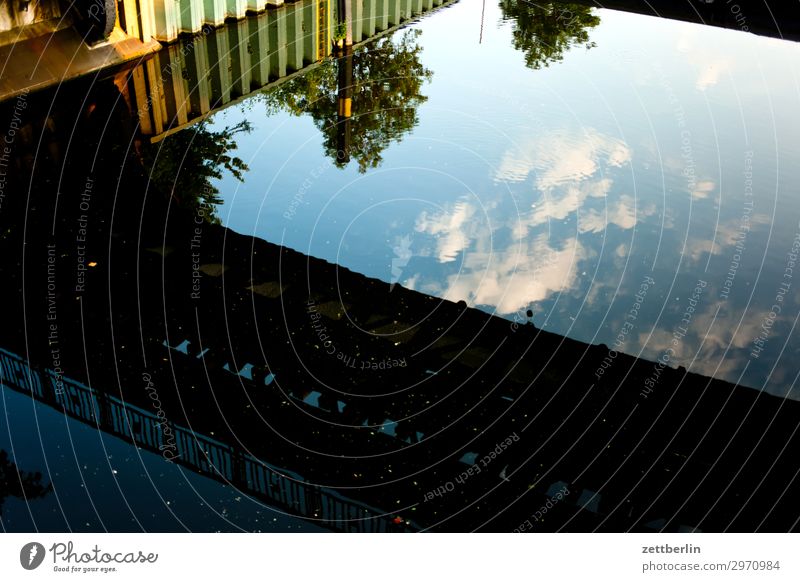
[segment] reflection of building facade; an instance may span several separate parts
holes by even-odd
[[[333,3],[328,0],[304,0],[271,9],[217,29],[211,29],[166,47],[134,70],[130,100],[138,113],[142,132],[157,139],[255,91],[275,84],[311,67],[330,56],[337,29]],[[361,43],[404,23],[409,19],[444,4],[445,0],[352,0],[354,44]],[[351,78],[343,71],[343,79]]]
[[[15,63],[0,82],[0,101],[27,91],[56,85],[65,80],[115,67],[163,49],[155,61],[141,67],[139,91],[147,93],[156,105],[151,123],[156,130],[164,117],[182,119],[207,113],[206,101],[215,105],[210,109],[227,104],[231,97],[241,96],[326,58],[339,34],[339,20],[352,35],[353,42],[358,43],[401,24],[442,4],[443,0],[348,0],[345,12],[330,0],[305,0],[290,3],[283,0],[124,0],[109,4],[88,0],[77,0],[66,10],[58,0],[34,0],[27,11],[0,5],[0,60]],[[175,77],[196,81],[191,90],[178,87]],[[343,19],[346,13],[352,20],[347,27]],[[195,95],[190,103],[182,101],[190,94]],[[105,5],[114,9],[105,14]]]

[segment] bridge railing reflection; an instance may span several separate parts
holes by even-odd
[[[306,482],[297,473],[276,467],[207,436],[173,423],[166,422],[157,415],[105,393],[101,393],[75,380],[62,376],[52,369],[37,369],[16,354],[0,349],[0,385],[31,397],[79,420],[157,454],[165,455],[168,460],[193,469],[207,476],[229,484],[290,514],[305,518],[322,527],[340,531],[373,533],[405,530],[409,527],[396,525],[389,515],[369,506],[344,497],[335,492]]]

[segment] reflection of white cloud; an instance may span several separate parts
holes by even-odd
[[[603,231],[609,225],[615,225],[622,229],[628,229],[633,228],[636,224],[637,220],[634,200],[628,196],[621,196],[619,200],[609,204],[608,208],[604,211],[592,210],[579,214],[579,223],[578,228],[580,233],[598,233]]]
[[[606,222],[616,224],[622,228],[632,228],[635,224],[635,216],[626,200],[613,203],[606,221],[604,212],[584,208],[588,199],[606,199],[613,185],[612,179],[602,175],[607,168],[621,166],[631,160],[631,150],[624,142],[616,138],[589,129],[582,132],[562,130],[549,132],[540,138],[526,141],[518,148],[505,152],[496,174],[497,180],[516,181],[526,181],[532,174],[535,188],[541,193],[529,212],[522,214],[510,225],[513,237],[518,240],[527,237],[530,230],[551,220],[562,220],[581,210],[584,226],[582,232],[600,232]]]
[[[459,201],[454,204],[451,209],[447,209],[435,215],[430,215],[424,211],[418,217],[415,228],[419,232],[430,234],[437,238],[437,259],[442,263],[455,261],[456,256],[470,245],[470,234],[468,230],[475,227],[471,220],[475,213],[475,209],[473,205],[465,201]]]
[[[536,175],[536,187],[542,191],[579,182],[594,175],[604,165],[619,167],[630,161],[632,153],[626,143],[615,138],[590,129],[580,133],[563,130],[550,132],[535,140],[529,140],[516,149],[506,152],[501,161],[495,177],[499,180],[519,182],[526,180],[533,171]]]
[[[700,239],[691,237],[687,240],[684,255],[688,255],[691,260],[698,261],[707,254],[722,255],[730,253],[730,249],[734,247],[741,241],[746,242],[756,224],[760,223],[760,218],[757,220],[750,220],[750,224],[743,229],[742,223],[736,220],[730,220],[725,222],[721,222],[716,225],[713,241],[711,237]]]
[[[512,155],[506,153],[500,163],[495,177],[499,180],[513,182],[520,182],[525,181],[532,170],[534,166],[534,161],[526,155]]]
[[[711,181],[701,181],[695,185],[695,189],[692,193],[692,197],[695,199],[703,199],[708,198],[711,192],[715,191],[716,186],[715,182]]]
[[[686,176],[689,169],[686,160],[677,156],[665,155],[661,161],[665,173],[675,176],[680,181],[680,189],[689,193],[694,200],[707,199],[717,188],[717,183],[707,179],[701,180],[695,183]],[[694,174],[687,174],[690,176]]]
[[[689,238],[686,242],[683,251],[683,256],[688,256],[691,261],[696,262],[700,261],[707,254],[713,254],[718,255],[721,253],[721,249],[720,245],[716,244],[712,246],[712,240],[708,239],[703,239]]]
[[[541,190],[547,190],[563,185],[578,182],[595,174],[599,170],[595,157],[594,144],[590,141],[585,141],[576,148],[558,148],[562,151],[549,151],[541,152],[541,160],[545,165],[543,169],[539,174],[535,184]]]
[[[546,223],[551,220],[563,220],[572,214],[580,210],[588,197],[595,197],[604,196],[610,187],[611,181],[607,179],[597,181],[587,182],[553,191],[543,193],[541,198],[532,206],[532,210],[519,216],[511,226],[513,238],[518,239],[527,237],[529,230]]]
[[[638,334],[639,345],[643,345],[643,355],[646,359],[657,360],[669,347],[675,351],[669,360],[672,367],[682,365],[693,372],[733,381],[739,379],[747,361],[752,361],[749,356],[753,341],[762,331],[761,326],[768,313],[762,309],[749,309],[742,315],[741,310],[724,306],[717,315],[718,304],[712,294],[704,298],[688,329],[688,333],[677,345],[673,343],[673,335],[670,330],[656,329],[648,340],[648,331]],[[745,376],[744,385],[751,385],[751,376]],[[779,317],[775,324],[788,323],[785,318]]]
[[[572,287],[577,277],[578,262],[586,257],[586,251],[576,238],[568,239],[558,248],[551,248],[545,235],[541,235],[532,240],[523,240],[499,252],[471,252],[466,255],[463,271],[448,278],[442,291],[444,298],[454,301],[463,300],[472,305],[493,305],[499,314],[510,314],[526,307],[531,303],[545,299],[553,293]]]
[[[699,91],[703,91],[718,84],[721,75],[730,70],[730,63],[726,58],[705,63],[700,66],[703,66],[696,82],[696,87]]]
[[[761,331],[761,326],[768,313],[768,310],[751,309],[746,312],[739,323],[739,313],[729,313],[722,311],[714,322],[714,326],[710,328],[715,310],[715,306],[711,305],[707,311],[696,318],[700,329],[709,331],[703,336],[706,345],[724,350],[729,346],[742,349],[749,348],[754,338],[758,337]],[[738,324],[738,331],[734,326]]]
[[[613,166],[620,167],[631,161],[631,151],[625,143],[621,142],[617,142],[609,153],[608,158],[608,163]]]
[[[687,248],[688,254],[692,260],[698,260],[707,253],[718,255],[729,253],[731,249],[741,242],[746,244],[751,232],[759,225],[769,224],[769,216],[759,214],[750,216],[749,224],[734,220],[717,223],[712,247],[712,239],[698,239],[692,238],[687,241]]]
[[[587,194],[576,187],[568,187],[565,192],[560,192],[556,195],[545,195],[541,201],[536,205],[527,222],[528,226],[535,226],[546,223],[549,220],[563,220],[571,214],[577,211]]]
[[[623,141],[590,129],[586,131],[552,131],[541,138],[527,141],[518,149],[505,152],[496,175],[496,179],[521,182],[531,180],[540,194],[528,211],[512,220],[500,218],[497,222],[498,227],[509,227],[513,238],[506,248],[493,249],[493,241],[498,240],[491,225],[479,220],[477,206],[463,199],[435,213],[423,212],[416,219],[415,230],[435,238],[434,255],[440,263],[453,262],[461,254],[460,270],[443,280],[430,280],[422,274],[413,275],[406,284],[453,301],[464,300],[469,304],[491,306],[501,314],[510,314],[574,286],[579,273],[578,264],[589,257],[589,252],[574,236],[553,246],[545,233],[531,234],[531,230],[552,220],[562,220],[580,211],[581,232],[598,232],[612,223],[626,230],[636,224],[635,201],[628,195],[609,201],[613,180],[603,175],[607,169],[629,163],[632,153]],[[483,209],[490,214],[501,208],[488,203]],[[587,207],[591,200],[602,207],[602,212]]]
[[[687,34],[687,30],[685,28],[681,34],[678,38],[676,45],[676,50],[680,53],[688,53],[692,50],[693,46],[693,40],[689,34]]]
[[[506,152],[501,160],[495,177],[499,180],[522,182],[529,180],[539,193],[530,209],[511,220],[500,218],[496,225],[510,229],[513,239],[506,248],[494,249],[492,243],[499,240],[490,225],[478,220],[478,208],[464,199],[436,213],[423,212],[417,218],[415,230],[435,237],[435,255],[440,263],[454,262],[461,253],[460,269],[443,280],[431,280],[419,273],[408,281],[416,288],[454,301],[465,300],[468,304],[494,307],[499,314],[510,314],[576,285],[580,266],[591,254],[574,236],[555,244],[544,234],[532,230],[553,220],[563,220],[578,213],[580,233],[601,231],[610,223],[627,230],[636,225],[636,203],[630,195],[610,199],[613,181],[604,174],[608,169],[622,166],[632,159],[631,149],[621,140],[590,129],[583,131],[554,130],[539,138],[526,141],[518,148]],[[486,205],[485,210],[491,214],[494,209]]]
[[[700,27],[689,26],[683,29],[677,43],[676,47],[679,52],[685,54],[692,65],[698,69],[699,73],[695,83],[696,90],[703,91],[717,85],[723,73],[729,73],[732,69],[731,60],[725,56],[725,52],[714,46],[709,46],[705,32],[697,29]]]
[[[612,180],[608,178],[602,178],[602,179],[586,184],[583,189],[589,197],[602,198],[607,196],[611,188]]]
[[[729,221],[729,222],[719,224],[716,232],[716,240],[717,244],[723,247],[730,247],[735,246],[740,239],[744,240],[748,231],[743,231],[741,224],[734,221]]]

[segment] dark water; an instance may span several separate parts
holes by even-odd
[[[306,26],[320,5],[300,2],[167,47],[150,61],[2,104],[7,150],[0,151],[0,297],[6,307],[0,334],[0,524],[7,531],[593,531],[796,530],[800,409],[796,392],[800,209],[798,205],[800,44],[747,33],[718,6],[714,26],[570,4],[485,3],[388,2],[389,15],[375,17],[365,0],[353,53],[318,54],[330,37]],[[422,20],[379,34],[423,10]],[[561,492],[546,521],[534,517]]]
[[[3,525],[7,531],[73,531],[77,532],[122,531],[326,531],[311,524],[292,517],[229,485],[221,484],[175,465],[166,463],[161,455],[132,446],[93,427],[65,417],[63,413],[33,404],[29,397],[4,389],[0,447],[14,457],[23,471],[37,469],[56,487],[39,497],[31,495],[28,500],[13,495],[4,501],[2,512]]]

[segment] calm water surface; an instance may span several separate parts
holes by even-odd
[[[714,398],[696,398],[697,377],[649,402],[639,391],[655,361],[797,400],[800,226],[800,44],[740,32],[575,5],[557,13],[524,2],[462,0],[357,48],[349,58],[301,61],[306,70],[211,114],[208,123],[132,144],[114,133],[95,140],[93,131],[122,125],[111,104],[125,105],[120,88],[109,81],[74,109],[77,144],[30,145],[37,164],[34,203],[19,204],[0,240],[7,251],[11,300],[0,362],[8,389],[0,391],[0,478],[16,467],[41,480],[28,501],[0,482],[0,526],[6,530],[89,531],[319,531],[320,515],[340,521],[339,511],[362,510],[399,529],[417,505],[425,527],[457,515],[463,530],[485,526],[474,504],[499,491],[481,511],[512,520],[549,499],[551,485],[569,482],[574,489],[575,530],[599,528],[613,515],[607,528],[662,527],[659,519],[672,516],[674,529],[699,526],[714,507],[719,530],[747,494],[779,521],[793,515],[771,500],[791,504],[795,469],[788,455],[793,414],[775,415],[787,403],[717,386]],[[356,305],[350,327],[340,320],[330,270],[305,254],[354,272],[502,316],[474,346],[455,352],[483,322],[452,305],[428,311],[427,298],[400,291],[395,306]],[[59,248],[58,309],[66,380],[79,388],[69,397],[33,399],[21,369],[52,379],[49,318],[44,249],[51,233]],[[631,367],[632,396],[590,376],[606,350],[591,350],[575,379],[571,354],[544,364],[560,337],[506,332],[530,324],[553,333],[644,358]],[[97,147],[89,252],[98,272],[78,304],[72,292],[80,199],[86,177],[82,150]],[[341,355],[388,358],[412,345],[408,367],[352,372],[318,348],[326,343],[300,289],[305,264]],[[424,506],[425,493],[456,477],[478,452],[530,427],[526,440],[463,493]],[[297,250],[301,257],[246,239],[206,224],[201,265],[194,260],[196,226],[192,198],[218,170],[216,218],[228,228]],[[159,419],[142,387],[142,372],[152,372],[168,413],[187,435],[184,465],[165,463],[159,454]],[[364,303],[386,301],[385,286],[350,275],[337,280],[344,292]],[[181,70],[183,81],[208,73],[203,91],[222,88],[225,67],[209,61],[208,72]],[[220,38],[252,24],[264,32],[285,9],[227,25]],[[431,318],[418,337],[380,343],[417,316]],[[67,97],[53,126],[72,139]],[[166,229],[160,209],[174,203],[180,220]],[[193,302],[193,271],[202,269],[202,302]],[[163,64],[180,52],[177,44],[162,50]],[[208,451],[229,452],[216,469]],[[149,165],[155,150],[170,142],[160,162]],[[268,463],[272,467],[273,483],[257,476]],[[722,419],[711,439],[699,431]],[[754,515],[742,527],[761,527],[762,515]],[[60,223],[50,217],[50,203],[59,206]],[[103,410],[79,410],[87,402],[101,403]],[[337,486],[355,501],[324,491]],[[222,41],[209,34],[207,54]],[[213,163],[220,150],[236,159]],[[392,398],[409,386],[408,399]]]
[[[800,346],[793,332],[800,302],[794,257],[800,232],[798,204],[800,53],[798,44],[745,33],[599,9],[558,60],[530,33],[536,26],[511,19],[513,5],[485,5],[465,0],[398,32],[378,46],[358,50],[349,163],[333,164],[336,146],[335,85],[292,82],[213,116],[214,127],[223,128],[247,119],[252,133],[240,136],[238,154],[249,166],[242,183],[227,175],[220,185],[224,200],[218,213],[225,225],[385,281],[477,307],[522,323],[531,311],[533,324],[567,336],[795,398],[795,357]],[[336,76],[335,61],[311,73],[321,79]],[[408,97],[378,96],[381,89]]]

